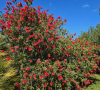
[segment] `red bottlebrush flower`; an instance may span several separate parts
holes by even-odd
[[[47,83],[45,83],[44,86],[47,87]]]
[[[47,67],[47,70],[49,70],[49,67]]]
[[[99,60],[97,60],[97,63],[99,63]]]
[[[62,82],[67,83],[67,81],[65,80]]]
[[[20,38],[17,38],[18,41]]]
[[[25,27],[25,30],[28,30],[29,28],[30,27]]]
[[[53,49],[55,49],[55,45],[53,45]]]
[[[7,61],[11,60],[10,59],[8,55],[7,57]]]
[[[61,51],[63,51],[63,48],[61,48]]]
[[[77,88],[80,86],[76,85]]]
[[[40,59],[37,59],[36,63],[40,63],[41,62]]]
[[[13,47],[10,47],[10,49],[13,49]]]
[[[37,85],[38,88],[40,88],[40,85]]]
[[[29,17],[27,18],[30,20],[33,18]]]
[[[27,49],[27,46],[25,46],[25,49]]]
[[[49,87],[48,90],[51,90]]]
[[[53,33],[56,34],[58,32],[56,31]]]
[[[50,86],[53,86],[53,82],[50,82]]]
[[[75,32],[74,37],[76,34]]]
[[[87,77],[87,74],[85,72],[84,75],[85,76]]]
[[[57,54],[56,52],[55,55]]]
[[[78,62],[80,62],[80,59],[78,59]]]
[[[79,57],[77,56],[79,55],[75,54],[76,57]]]
[[[88,60],[88,58],[84,59],[87,60]]]
[[[54,60],[56,58],[51,58]]]
[[[73,48],[71,46],[67,46],[69,48]]]
[[[41,21],[39,21],[39,24],[41,24]]]
[[[90,82],[93,82],[93,80],[90,80]]]
[[[28,1],[26,0],[22,0],[26,2]]]
[[[52,75],[55,75],[54,71],[53,73],[52,71]]]
[[[17,83],[13,84],[19,88],[21,85]]]
[[[26,30],[27,33],[31,32],[29,31],[31,30]],[[28,36],[28,38],[29,38],[29,37]]]
[[[51,46],[47,45],[47,49],[48,48]]]
[[[97,69],[100,71],[100,68]]]
[[[34,76],[30,76],[31,80],[33,77]]]
[[[55,24],[58,22],[53,22]]]
[[[24,85],[26,82],[26,80],[24,80],[23,83]]]
[[[20,20],[23,21],[23,16],[22,17],[21,15]]]
[[[58,16],[57,19],[60,19],[62,17]]]
[[[49,63],[49,60],[47,58],[46,63]]]
[[[68,19],[65,19],[64,22],[68,22],[66,20]]]
[[[95,74],[92,74],[92,76],[95,76]]]
[[[65,56],[63,53],[63,58]]]
[[[1,52],[4,52],[4,50],[1,50]]]
[[[68,79],[71,81],[72,81],[72,79]]]
[[[40,33],[38,33],[38,36],[40,36]]]
[[[50,54],[48,54],[48,57],[50,57]]]
[[[18,45],[17,47],[16,45],[16,49],[19,49]]]
[[[31,51],[32,51],[32,48],[29,47],[28,50]]]
[[[94,62],[96,59],[93,59]]]
[[[49,41],[51,41],[51,38],[48,38]]]
[[[75,79],[73,82],[76,83]]]
[[[45,77],[50,76],[48,75],[50,74],[45,71],[44,73]]]
[[[34,78],[34,80],[37,80],[37,78]]]
[[[50,28],[50,30],[54,30],[54,28]]]
[[[54,67],[50,67],[51,71],[53,68]]]
[[[80,68],[76,67],[77,70],[80,70]]]
[[[63,77],[61,76],[59,76],[58,79],[59,80],[63,79]]]
[[[31,37],[34,37],[34,34],[32,34]]]
[[[41,15],[38,15],[38,17],[41,17]]]
[[[85,45],[88,45],[88,43],[85,43]]]
[[[72,40],[72,38],[69,39]]]
[[[30,60],[30,63],[32,63],[32,60]]]
[[[41,47],[40,50],[41,51],[43,51]]]
[[[88,49],[91,50],[91,48]]]
[[[54,26],[56,25],[52,25],[52,28],[56,27]]]
[[[61,84],[64,85],[63,81]]]
[[[45,35],[48,35],[48,33],[45,33]]]
[[[58,74],[57,76],[59,77],[61,75]]]
[[[62,71],[62,69],[59,69],[59,71]]]
[[[12,50],[12,52],[15,52],[15,50]]]
[[[49,9],[46,10],[49,11]]]
[[[44,43],[43,41],[43,45],[46,45],[45,41]]]
[[[45,76],[41,75],[40,78],[41,79]]]
[[[29,40],[29,37],[26,39]]]
[[[22,72],[24,69],[25,68],[21,68]]]
[[[37,38],[37,35],[35,35],[35,38]]]
[[[27,67],[26,70],[30,70],[30,67]]]
[[[46,32],[48,32],[48,29],[46,29]]]
[[[17,28],[18,29],[22,28],[18,25]]]
[[[36,77],[36,74],[34,74],[34,77]]]
[[[65,62],[68,60],[64,59],[64,63]]]
[[[35,46],[38,44],[36,43],[31,44]]]

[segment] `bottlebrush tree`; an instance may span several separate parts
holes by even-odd
[[[0,22],[3,36],[4,35],[5,35],[7,40],[10,44],[10,52],[8,57],[7,55],[7,61],[9,61],[12,57],[18,68],[19,66],[18,74],[20,77],[20,81],[14,84],[19,88],[17,89],[26,90],[38,90],[36,89],[45,90],[63,89],[62,90],[74,89],[78,90],[82,88],[82,86],[90,84],[92,82],[88,79],[93,74],[89,72],[97,69],[96,62],[94,61],[98,58],[97,57],[94,51],[95,50],[95,46],[90,42],[89,41],[83,42],[83,39],[77,39],[72,41],[72,37],[67,36],[67,39],[64,39],[64,35],[66,31],[65,32],[61,26],[66,22],[66,18],[63,22],[61,17],[60,16],[55,20],[52,13],[49,16],[45,10],[41,12],[40,9],[44,8],[38,6],[38,10],[37,8],[31,6],[33,0],[22,0],[27,4],[23,6],[21,2],[16,3],[16,8],[9,0],[7,3],[6,8],[3,9],[7,10],[4,12],[7,13],[1,16]],[[16,0],[12,0],[12,2],[16,2]],[[85,55],[82,58],[81,54]],[[49,9],[46,10],[49,11]]]

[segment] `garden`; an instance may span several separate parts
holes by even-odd
[[[36,8],[31,6],[33,2],[33,0],[23,0],[26,4],[27,5],[22,5],[21,1],[16,3],[16,0],[12,0],[12,2],[8,1],[7,2],[6,8],[4,8],[5,12],[5,14],[0,15],[0,28],[2,29],[0,37],[0,66],[0,90],[86,90],[93,90],[95,87],[95,90],[99,90],[100,80],[100,45],[95,44],[92,40],[89,40],[85,37],[86,33],[84,34],[83,32],[83,36],[73,39],[76,34],[76,32],[74,35],[67,33],[66,34],[67,30],[61,27],[63,24],[67,22],[66,18],[63,22],[61,17],[59,15],[56,20],[54,19],[53,14],[48,14],[46,13],[50,10],[48,9],[41,12],[40,9],[44,8],[38,6],[37,10]],[[3,39],[2,37],[4,34],[5,38]],[[14,7],[12,3],[16,5]],[[7,43],[3,43],[4,40]]]

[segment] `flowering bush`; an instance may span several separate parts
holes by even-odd
[[[33,0],[22,0],[26,2],[26,5],[23,6],[21,2],[17,3],[16,7],[15,8],[9,0],[7,3],[8,5],[3,9],[7,10],[4,12],[7,14],[2,15],[0,21],[2,32],[6,37],[11,46],[10,48],[11,52],[10,52],[8,57],[7,55],[7,61],[8,61],[12,58],[18,66],[19,68],[18,73],[20,76],[20,81],[14,84],[21,90],[26,90],[24,89],[31,90],[37,90],[38,88],[45,90],[56,90],[60,89],[65,90],[72,89],[72,90],[76,89],[77,90],[81,89],[82,86],[90,84],[91,80],[89,80],[89,76],[90,78],[93,72],[97,69],[97,65],[95,61],[95,60],[99,59],[98,58],[94,51],[95,47],[91,42],[87,41],[84,44],[84,39],[82,38],[76,39],[72,41],[73,35],[71,36],[67,35],[67,39],[63,38],[64,32],[66,32],[63,28],[59,27],[65,23],[67,19],[66,18],[63,22],[61,17],[59,15],[57,19],[58,20],[54,20],[53,14],[47,15],[46,11],[45,10],[41,12],[40,13],[40,9],[44,7],[38,7],[37,11],[36,8],[31,6]],[[16,3],[16,0],[12,0],[12,2]],[[10,9],[12,11],[9,13]],[[49,11],[49,9],[46,10]],[[61,34],[62,36],[59,35]]]

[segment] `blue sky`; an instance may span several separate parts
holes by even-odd
[[[100,0],[34,0],[33,3],[32,7],[33,6],[34,7],[41,6],[44,8],[40,10],[45,10],[49,9],[48,14],[53,14],[51,13],[55,14],[53,15],[55,18],[55,19],[59,16],[61,16],[62,20],[67,19],[66,25],[63,25],[64,29],[65,28],[72,34],[76,33],[76,36],[74,37],[79,37],[77,36],[81,34],[81,31],[83,31],[87,32],[90,27],[91,26],[95,28],[98,23],[99,25],[100,21],[99,8],[100,4]],[[4,11],[3,8],[4,7],[6,6],[6,2],[7,0],[2,0],[0,2],[0,10],[3,11]],[[24,0],[18,0],[16,1],[21,1],[21,2]],[[9,1],[10,1],[12,0],[8,0]]]

